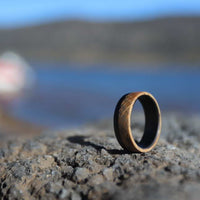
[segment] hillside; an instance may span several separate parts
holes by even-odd
[[[138,22],[128,22],[124,23],[120,22],[110,23],[99,23],[80,21],[64,21],[17,29],[0,30],[0,54],[6,50],[14,50],[27,58],[32,60],[55,61],[62,61],[86,63],[111,62],[138,62],[147,63],[170,62],[200,63],[200,18],[178,17],[180,18],[165,18],[148,21]]]

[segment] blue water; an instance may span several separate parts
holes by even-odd
[[[12,111],[16,116],[34,123],[55,127],[65,127],[78,126],[84,123],[105,118],[111,118],[113,114],[116,103],[123,94],[136,91],[147,91],[153,94],[157,100],[162,110],[196,113],[200,113],[200,95],[199,91],[200,81],[200,70],[188,70],[171,69],[153,70],[110,69],[104,68],[98,69],[94,68],[82,69],[75,69],[63,67],[55,68],[48,68],[36,68],[37,83],[34,89],[14,103],[12,107]]]

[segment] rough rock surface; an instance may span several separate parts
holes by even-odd
[[[12,139],[6,142],[0,150],[0,195],[1,199],[68,199],[76,200],[83,199],[135,199],[133,200],[142,199],[160,200],[165,199],[196,200],[200,200],[200,118],[197,116],[187,118],[180,115],[166,114],[163,118],[163,125],[162,134],[158,144],[151,152],[144,154],[129,154],[120,147],[114,135],[112,127],[112,121],[105,121],[95,126],[91,125],[78,130],[71,130],[49,133],[45,133],[31,139]],[[139,135],[141,129],[140,116],[134,125],[134,135]]]

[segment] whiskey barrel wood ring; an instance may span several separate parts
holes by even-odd
[[[157,143],[160,136],[161,128],[161,115],[159,106],[156,100],[150,93],[146,92],[133,92],[135,93],[130,93],[123,96],[122,97],[119,101],[115,109],[114,118],[114,126],[115,134],[117,138],[118,141],[123,148],[130,152],[137,152],[144,153],[149,151],[154,148]],[[143,136],[139,142],[135,141],[131,130],[131,116],[132,110],[134,105],[137,100],[139,100],[143,107],[145,116],[145,123]]]

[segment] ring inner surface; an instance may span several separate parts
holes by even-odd
[[[145,124],[144,133],[140,141],[141,142],[136,142],[139,147],[144,148],[149,148],[154,142],[156,138],[159,126],[159,114],[157,106],[155,102],[151,97],[147,95],[143,95],[138,98],[143,107],[145,116]]]

